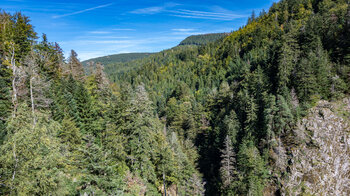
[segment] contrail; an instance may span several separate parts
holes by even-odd
[[[93,10],[105,7],[111,6],[114,3],[108,3],[110,4],[106,4],[90,8],[74,12],[61,15],[53,16],[53,18],[60,18],[64,17],[78,14]]]

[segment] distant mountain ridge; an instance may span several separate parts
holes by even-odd
[[[214,42],[220,39],[229,35],[229,33],[212,33],[208,34],[192,35],[181,41],[179,45],[204,45],[211,42]]]
[[[112,63],[116,63],[120,62],[123,63],[134,60],[144,58],[154,53],[120,53],[122,54],[117,54],[105,56],[94,58],[83,61],[82,62],[84,66],[86,66],[88,62],[99,62],[105,65]]]
[[[152,54],[156,54],[154,53],[120,53],[122,54],[117,54],[104,56],[90,59],[81,62],[85,66],[86,66],[88,62],[99,62],[103,64],[103,65],[107,65],[113,63],[124,63],[135,60],[144,58],[149,56]],[[211,33],[207,34],[193,35],[189,36],[182,41],[180,42],[178,46],[174,46],[176,47],[184,45],[203,45],[207,44],[211,42],[214,42],[229,35],[231,33]]]

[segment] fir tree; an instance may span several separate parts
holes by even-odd
[[[8,134],[6,141],[0,148],[1,155],[0,158],[0,171],[4,185],[0,189],[3,194],[26,195],[43,195],[55,192],[58,194],[67,194],[67,189],[65,189],[67,177],[64,173],[64,169],[65,165],[70,163],[65,163],[65,158],[68,152],[62,150],[59,140],[55,137],[60,126],[57,122],[50,120],[47,114],[36,113],[37,123],[33,128],[32,120],[34,117],[29,109],[27,105],[21,105],[18,109],[16,116],[9,119],[7,128]]]
[[[83,80],[85,75],[84,72],[83,66],[80,62],[77,57],[78,56],[76,52],[73,50],[71,50],[71,53],[69,58],[68,61],[69,70],[71,71],[71,75],[72,74],[74,79],[82,81]]]
[[[221,174],[221,179],[223,184],[223,188],[225,189],[228,188],[235,179],[236,172],[235,166],[236,162],[235,161],[235,154],[234,150],[232,146],[232,142],[229,136],[227,135],[224,142],[224,147],[221,151],[222,155],[221,156],[222,160],[221,161],[221,166],[220,170]]]

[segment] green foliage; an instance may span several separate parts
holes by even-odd
[[[278,94],[277,101],[277,112],[275,116],[275,130],[276,134],[280,135],[282,133],[289,130],[293,127],[293,124],[292,123],[294,122],[293,117],[293,115],[289,106],[283,96],[279,95]]]
[[[240,127],[239,121],[238,121],[236,113],[232,110],[229,115],[226,115],[223,121],[225,128],[227,132],[228,137],[230,138],[231,144],[231,145],[235,145],[237,142],[237,135],[239,131]]]
[[[11,106],[12,108],[10,91],[11,85],[11,77],[10,79],[11,74],[10,69],[7,68],[2,65],[0,65],[0,144],[1,144],[6,134],[6,120],[9,116],[11,113]]]
[[[81,142],[81,134],[79,129],[78,129],[73,121],[67,118],[64,118],[61,123],[62,127],[61,131],[58,134],[58,135],[63,143],[68,145],[71,148],[75,148],[75,146],[80,144]]]
[[[207,44],[211,42],[214,42],[218,40],[223,38],[229,34],[227,33],[211,33],[211,34],[193,35],[192,35],[188,37],[182,41],[181,41],[179,45],[203,45]]]
[[[152,54],[153,53],[123,53],[125,54],[120,54],[110,55],[102,57],[95,58],[83,61],[82,60],[82,64],[86,67],[89,63],[89,62],[93,62],[97,63],[98,62],[105,65],[113,64],[118,63],[124,63],[135,60],[144,58]]]
[[[3,11],[0,14],[1,25],[0,36],[0,41],[1,61],[7,60],[6,58],[13,49],[15,52],[15,58],[18,64],[27,54],[30,50],[35,38],[37,38],[32,25],[30,23],[29,17],[22,15],[22,13],[18,12],[12,15],[11,15]]]
[[[78,159],[76,163],[80,171],[82,171],[81,176],[77,176],[77,190],[80,194],[84,194],[113,195],[121,194],[125,188],[125,184],[123,180],[127,168],[123,162],[118,162],[118,157],[112,156],[111,152],[103,149],[93,141],[96,139],[92,136],[88,135],[84,139],[86,142],[86,147],[83,146],[78,150],[79,154],[77,155]]]
[[[28,18],[18,13],[13,15],[1,13],[0,44],[0,194],[11,195],[71,195],[86,194],[109,195],[161,195],[163,185],[182,195],[223,195],[262,195],[267,183],[275,183],[278,188],[281,180],[268,175],[269,171],[280,172],[278,168],[267,161],[273,159],[271,152],[278,141],[281,148],[284,141],[299,119],[306,114],[308,109],[320,99],[337,99],[349,93],[349,23],[349,6],[346,1],[285,0],[273,4],[268,13],[264,12],[257,16],[253,13],[247,25],[229,34],[214,34],[189,37],[178,46],[155,54],[119,55],[101,59],[116,61],[114,57],[120,62],[98,64],[87,77],[74,50],[66,63],[58,45],[48,42],[45,34],[41,42],[33,42],[36,37]],[[25,103],[30,101],[30,94],[20,94],[18,101],[20,106],[17,112],[13,111],[11,81],[19,82],[10,66],[10,54],[14,54],[19,69],[26,71],[28,67],[24,60],[29,52],[34,60],[38,76],[48,83],[47,106],[30,109]],[[18,86],[24,92],[28,92],[29,82],[25,79]]]
[[[2,194],[21,195],[44,195],[52,193],[58,195],[67,194],[66,186],[65,182],[67,177],[65,173],[66,161],[69,152],[65,151],[57,137],[57,131],[61,129],[60,124],[50,119],[47,114],[36,113],[37,122],[33,126],[33,116],[26,105],[22,105],[18,110],[15,117],[9,119],[7,128],[8,134],[6,139],[0,149],[1,154],[0,161],[0,171],[4,186],[1,187]]]
[[[241,173],[242,177],[241,183],[238,186],[236,190],[238,194],[249,195],[263,195],[262,192],[264,188],[264,184],[268,176],[268,172],[265,166],[266,164],[263,159],[262,159],[258,150],[253,143],[253,142],[246,138],[240,146],[240,149],[237,155],[238,159],[237,160],[238,167]]]

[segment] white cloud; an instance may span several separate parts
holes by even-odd
[[[182,9],[178,9],[180,10],[171,10],[168,12],[172,13],[171,16],[186,18],[208,19],[213,20],[233,20],[239,18],[243,18],[247,16],[238,14],[223,12],[213,12],[201,11]]]
[[[74,12],[61,15],[57,15],[52,17],[53,18],[60,18],[64,17],[78,14],[93,10],[106,7],[113,5],[113,3],[108,3],[110,4],[106,4],[90,8]]]
[[[138,14],[150,14],[167,13],[171,16],[185,18],[207,19],[208,20],[220,20],[227,21],[234,20],[234,19],[247,17],[247,15],[236,14],[229,10],[227,10],[218,6],[215,6],[215,10],[213,11],[214,12],[183,9],[168,9],[176,6],[180,4],[169,3],[171,4],[166,4],[162,6],[160,6],[148,7],[134,10],[129,13]]]
[[[176,36],[174,35],[168,35],[170,36],[146,37],[136,39],[132,38],[128,39],[104,39],[106,40],[95,38],[97,39],[89,39],[81,37],[78,39],[72,41],[68,41],[58,42],[61,46],[67,49],[69,47],[74,46],[74,49],[78,54],[79,59],[83,61],[91,58],[113,54],[128,52],[156,52],[160,50],[158,46],[154,46],[155,43],[159,44],[160,43],[164,44],[162,49],[173,47],[187,36],[181,35]],[[69,50],[66,50],[65,55],[69,56]]]
[[[153,14],[158,13],[164,10],[166,8],[164,7],[147,7],[149,8],[144,8],[131,11],[130,13],[139,14]]]
[[[132,37],[126,36],[118,36],[102,35],[88,35],[86,36],[78,36],[77,39],[87,39],[85,40],[90,39],[129,39]]]
[[[180,4],[172,3],[167,3],[162,6],[159,6],[149,7],[138,9],[132,11],[129,13],[138,14],[153,14],[160,13],[166,11],[167,8],[171,8],[179,5]]]

